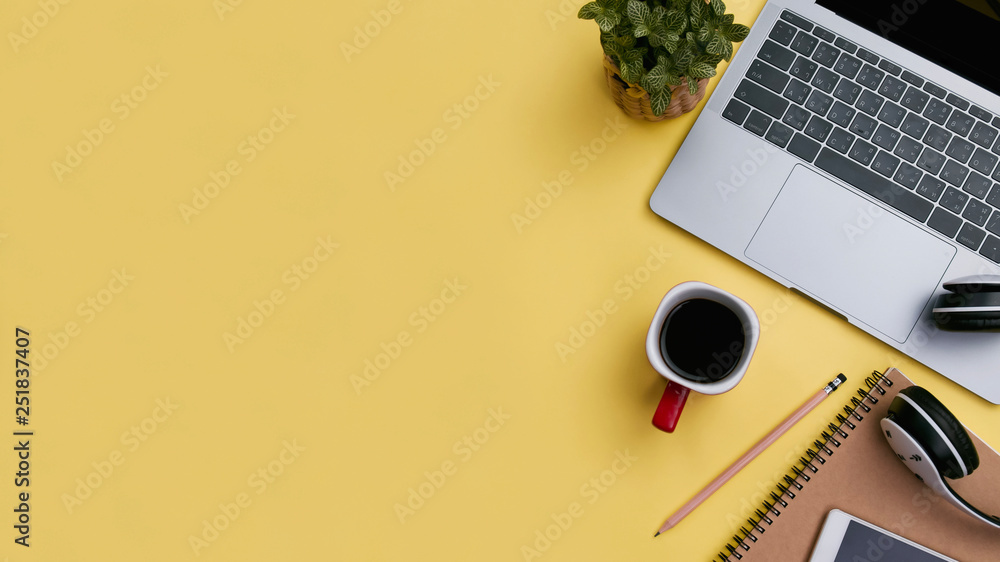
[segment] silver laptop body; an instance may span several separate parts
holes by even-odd
[[[885,130],[877,138],[871,129],[902,117],[875,113],[856,126],[843,114],[847,105],[858,115],[857,92],[828,91],[810,106],[843,104],[836,116],[829,108],[806,109],[803,120],[818,115],[843,125],[839,146],[823,134],[821,120],[808,129],[799,122],[763,131],[768,118],[783,125],[786,111],[774,97],[805,107],[803,100],[789,100],[769,64],[761,65],[761,48],[766,46],[766,60],[787,64],[789,50],[797,59],[802,53],[782,43],[790,19],[819,26],[818,45],[829,39],[826,55],[850,53],[861,62],[885,61],[883,75],[896,77],[885,85],[886,111],[919,103],[926,92],[931,101],[942,86],[956,102],[986,119],[1000,115],[1000,96],[808,0],[771,0],[765,6],[652,195],[650,205],[655,213],[785,286],[802,293],[882,341],[995,404],[1000,404],[1000,332],[946,332],[935,327],[930,310],[943,282],[970,275],[1000,275],[1000,266],[986,255],[1000,257],[993,234],[982,225],[947,236],[937,229],[950,232],[954,218],[935,210],[934,191],[947,191],[949,207],[957,205],[963,193],[976,203],[967,211],[976,225],[988,195],[980,183],[967,187],[972,193],[941,179],[943,171],[931,172],[939,163],[914,160],[911,138],[895,157],[904,190],[891,191],[887,186],[895,174],[864,160],[879,158],[877,165],[891,166],[893,157],[880,153],[878,146],[892,146]],[[966,125],[977,127],[977,135],[987,129],[971,122],[939,124],[941,129],[970,140]],[[879,74],[870,70],[862,76],[839,67],[833,75],[872,82]],[[970,143],[956,140],[955,158],[961,160]],[[979,230],[987,233],[975,251],[969,247]],[[867,141],[851,152],[851,138]],[[798,60],[795,71],[808,73],[807,65]],[[797,156],[788,149],[798,133]],[[959,184],[954,171],[950,166],[945,176]],[[922,121],[911,117],[907,126],[920,127]],[[934,228],[929,227],[927,215],[935,216]],[[851,187],[844,178],[865,184]],[[927,81],[927,89],[914,85]]]

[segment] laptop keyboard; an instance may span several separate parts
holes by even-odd
[[[913,73],[787,10],[780,15],[724,111],[725,118],[811,164],[995,262],[1000,263],[1000,138],[1000,118]]]

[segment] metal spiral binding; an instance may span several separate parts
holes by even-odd
[[[798,459],[798,465],[792,465],[789,470],[794,476],[785,473],[781,482],[776,483],[776,489],[770,493],[770,500],[764,500],[761,505],[746,521],[749,527],[741,525],[739,530],[718,554],[718,562],[729,562],[733,560],[742,560],[744,556],[758,540],[758,535],[762,535],[781,513],[776,506],[787,508],[790,500],[796,498],[792,489],[800,492],[811,479],[806,471],[816,474],[820,469],[842,444],[837,438],[846,439],[857,426],[850,420],[862,421],[864,416],[859,410],[869,414],[871,409],[866,402],[877,405],[878,399],[872,393],[883,396],[887,393],[884,387],[893,387],[893,382],[878,371],[873,371],[872,375],[865,379],[866,389],[858,388],[856,397],[851,397],[850,404],[843,407],[844,414],[837,413],[836,423],[830,423],[825,430],[821,432],[821,438],[814,441],[812,447],[807,449],[806,455]]]

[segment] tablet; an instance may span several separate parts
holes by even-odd
[[[954,560],[837,509],[833,509],[827,516],[809,562],[854,562],[858,560],[886,562],[959,562]]]

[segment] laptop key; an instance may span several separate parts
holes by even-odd
[[[754,60],[751,64],[746,74],[747,77],[760,84],[777,93],[781,93],[790,79],[788,75],[774,67],[759,60]]]
[[[937,125],[931,125],[928,130],[923,139],[925,143],[939,151],[943,151],[947,146],[952,136],[952,134]]]
[[[909,86],[900,101],[903,106],[912,111],[919,113],[923,110],[930,98],[928,94],[912,86]]]
[[[766,40],[758,52],[757,57],[783,70],[787,71],[794,61],[797,55],[792,51],[771,40]]]
[[[862,87],[858,84],[846,78],[841,78],[834,92],[834,97],[848,103],[853,105],[862,91]]]
[[[790,45],[791,49],[807,57],[811,55],[813,51],[819,42],[817,38],[808,34],[801,30],[799,30],[796,34]]]
[[[940,206],[951,211],[957,215],[962,213],[966,204],[969,199],[969,195],[952,187],[948,187],[944,193],[939,203]]]
[[[872,161],[871,168],[880,174],[890,179],[895,173],[900,163],[900,159],[883,150],[879,150],[878,153]]]
[[[995,262],[1000,263],[1000,238],[990,235],[987,237],[979,251],[980,254]]]
[[[933,213],[927,223],[929,227],[949,238],[953,238],[957,233],[963,222],[961,218],[941,208],[935,208]]]
[[[827,136],[833,128],[833,124],[816,115],[814,115],[807,124],[804,131],[806,135],[820,142],[826,141]]]
[[[836,35],[829,31],[816,25],[812,31],[813,35],[815,35],[819,38],[830,43],[831,43],[836,39]]]
[[[924,170],[935,175],[941,170],[946,160],[945,156],[927,146],[922,152],[917,162],[917,165]]]
[[[810,117],[810,113],[803,108],[795,105],[790,105],[782,119],[782,122],[798,130],[802,130]]]
[[[817,90],[813,90],[806,102],[805,107],[811,111],[820,115],[825,115],[833,103],[833,99],[829,96]]]
[[[879,120],[894,127],[898,127],[901,123],[907,112],[904,108],[894,103],[887,101],[883,106],[878,116]]]
[[[923,116],[940,125],[942,125],[946,123],[953,107],[938,99],[932,98],[923,111]]]
[[[987,196],[986,201],[989,204],[994,207],[1000,208],[1000,184],[995,183],[991,189],[990,194]]]
[[[744,124],[744,128],[760,136],[764,136],[772,121],[770,117],[759,111],[753,109]]]
[[[783,116],[789,102],[768,90],[758,85],[747,79],[743,79],[740,85],[735,92],[734,97],[763,112],[775,118],[779,118]]]
[[[969,113],[978,119],[984,121],[988,123],[992,120],[993,116],[990,112],[983,108],[972,104],[968,110]]]
[[[973,127],[969,137],[970,140],[982,147],[988,149],[992,146],[998,135],[998,130],[995,128],[983,122],[977,122]]]
[[[834,42],[835,45],[845,51],[853,54],[858,50],[858,46],[845,39],[840,37],[837,37]]]
[[[850,158],[867,166],[871,163],[878,151],[877,147],[863,140],[859,139],[853,145],[849,153]]]
[[[834,90],[839,80],[839,76],[827,68],[821,67],[817,69],[817,70],[811,82],[812,85],[827,93],[832,93]]]
[[[952,105],[964,111],[968,109],[970,105],[970,103],[954,94],[947,94],[946,101]]]
[[[855,104],[856,108],[872,116],[877,115],[885,99],[873,92],[867,90],[862,92]]]
[[[790,68],[789,73],[793,76],[805,82],[809,82],[810,81],[818,66],[817,64],[801,56],[798,56]]]
[[[986,229],[990,232],[996,235],[1000,236],[1000,211],[994,210],[990,218],[986,224]]]
[[[783,21],[777,21],[769,34],[769,38],[783,45],[788,46],[793,39],[797,31],[794,26]]]
[[[872,65],[877,65],[880,60],[881,60],[879,56],[863,48],[859,48],[855,54],[859,58],[868,63]]]
[[[920,222],[925,222],[930,215],[933,208],[933,203],[908,191],[900,186],[828,148],[823,148],[816,159],[815,165],[825,171]]]
[[[855,109],[837,100],[833,105],[827,115],[827,118],[834,123],[844,128],[848,127],[856,113]]]
[[[909,71],[904,70],[900,77],[905,81],[919,88],[924,84],[924,80],[918,76]]]
[[[998,161],[998,156],[991,153],[981,148],[977,148],[969,161],[969,164],[972,169],[984,175],[990,175],[994,169]]]
[[[788,145],[787,150],[807,162],[811,162],[815,158],[821,147],[817,142],[807,137],[800,133],[796,133]]]
[[[974,251],[978,250],[986,235],[985,231],[977,227],[966,221],[956,237],[957,241]]]
[[[892,150],[901,136],[899,132],[884,125],[879,125],[877,129],[871,138],[872,142],[876,145],[886,150]]]
[[[828,68],[832,67],[836,63],[838,58],[840,55],[840,50],[829,43],[825,42],[820,42],[816,48],[811,58],[820,64]]]
[[[779,122],[775,121],[771,125],[764,138],[782,148],[786,147],[794,132],[791,128]]]
[[[964,136],[968,134],[971,129],[974,119],[969,115],[963,112],[955,110],[952,114],[945,126],[949,130],[959,135]]]
[[[786,10],[780,14],[780,18],[808,31],[812,30],[813,26],[809,21],[794,13]]]
[[[893,153],[909,163],[914,163],[917,159],[923,149],[923,145],[909,137],[904,136],[899,141]]]
[[[887,76],[883,81],[881,86],[878,91],[882,95],[895,101],[900,101],[907,88],[907,83],[893,76]]]
[[[976,199],[971,199],[968,203],[962,215],[964,218],[977,226],[982,227],[987,223],[993,209],[982,202]]]
[[[877,126],[877,122],[872,118],[860,113],[856,115],[849,129],[854,134],[865,139],[870,138]]]
[[[907,189],[914,190],[917,186],[923,174],[920,170],[911,164],[902,161],[893,179],[898,183]]]
[[[886,74],[882,71],[869,64],[865,64],[856,77],[857,82],[858,82],[872,90],[876,90],[880,86],[881,82],[885,75]]]
[[[962,163],[966,163],[971,155],[974,147],[971,143],[961,138],[956,136],[951,141],[945,151],[946,155]]]
[[[923,90],[927,92],[936,97],[943,99],[947,96],[947,91],[939,86],[935,84],[930,82],[926,82],[923,86]]]
[[[901,73],[901,67],[887,60],[883,60],[879,62],[878,67],[883,70],[892,75],[897,76]]]
[[[812,88],[798,79],[792,78],[782,95],[793,102],[799,104],[803,104],[805,101]]]
[[[902,132],[916,139],[921,139],[930,124],[928,120],[920,116],[916,113],[908,113],[900,126]]]
[[[962,186],[969,172],[969,169],[955,161],[949,159],[945,164],[939,174],[939,177],[946,182],[956,186]]]
[[[989,192],[993,182],[988,178],[975,172],[971,172],[963,186],[963,190],[971,194],[980,199],[985,199]]]
[[[751,108],[738,100],[732,98],[729,102],[723,112],[723,117],[738,125],[742,125]]]
[[[843,129],[839,128],[835,128],[830,134],[825,144],[844,155],[848,152],[856,137]]]
[[[938,199],[944,191],[945,185],[942,181],[926,173],[920,180],[915,191],[917,193],[931,201],[937,201]]]
[[[848,78],[853,79],[859,72],[862,66],[862,61],[846,53],[841,54],[834,67],[834,71]]]

